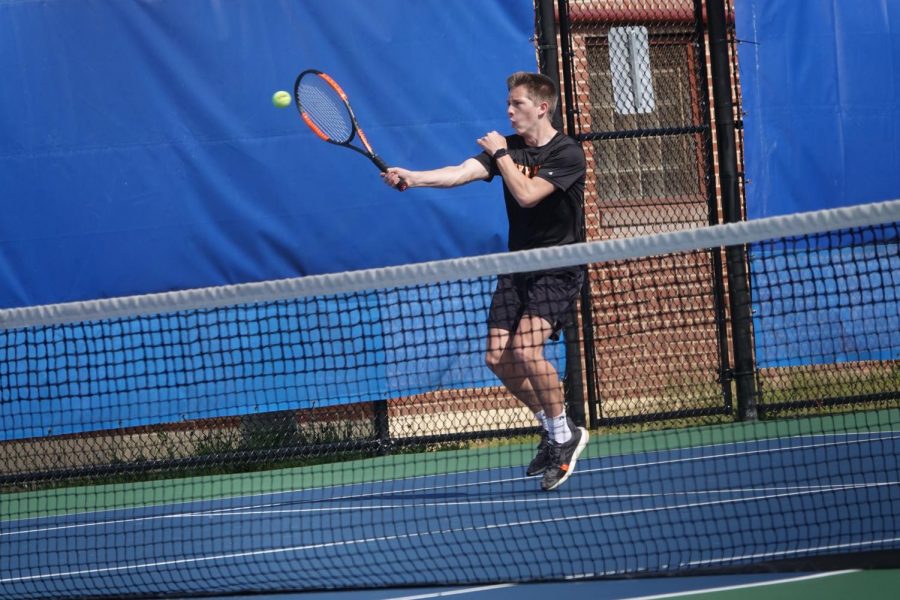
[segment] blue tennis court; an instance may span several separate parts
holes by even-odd
[[[148,593],[231,590],[316,589],[588,578],[735,566],[816,555],[900,549],[900,534],[895,507],[900,503],[899,431],[789,436],[601,457],[601,440],[594,439],[572,478],[556,493],[541,493],[537,480],[525,477],[520,466],[480,469],[335,486],[325,486],[101,511],[81,510],[55,516],[4,521],[0,533],[0,554],[4,555],[3,597],[22,597],[55,589],[62,595],[85,593],[125,594],[139,586]]]

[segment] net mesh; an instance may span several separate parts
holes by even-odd
[[[771,569],[816,569],[896,560],[900,534],[894,508],[900,500],[900,251],[899,202],[537,251],[305,279],[264,289],[237,286],[233,298],[220,289],[205,297],[174,295],[0,312],[0,486],[0,598],[197,594],[545,580]],[[536,271],[568,265],[585,265],[592,285],[561,340],[547,342],[543,355],[562,379],[567,414],[591,436],[570,478],[552,493],[524,473],[541,441],[536,419],[486,365],[487,315],[499,273]],[[718,277],[726,294],[736,284],[714,259],[728,247],[745,247],[752,304],[751,323],[735,322],[710,290]],[[743,327],[752,333],[754,395],[738,398],[732,365],[734,330]]]

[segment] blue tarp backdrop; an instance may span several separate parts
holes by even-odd
[[[900,5],[896,0],[736,0],[735,9],[744,115],[746,189],[748,218],[754,218],[900,198]]]
[[[290,90],[299,71],[314,67],[332,74],[346,88],[365,132],[386,162],[421,169],[457,163],[479,152],[475,139],[490,129],[507,130],[505,76],[516,70],[536,70],[531,0],[448,2],[441,0],[281,0],[182,1],[49,0],[0,3],[0,209],[0,308],[34,305],[246,282],[503,251],[507,225],[497,184],[476,184],[452,191],[418,190],[401,194],[384,187],[376,169],[361,155],[320,142],[301,122],[294,108],[276,110],[269,99],[277,89]]]
[[[507,131],[505,76],[516,70],[535,70],[532,0],[42,0],[11,0],[0,4],[0,309],[249,282],[502,251],[506,246],[506,220],[498,181],[450,190],[391,191],[365,157],[317,140],[291,107],[280,111],[270,104],[273,91],[290,88],[301,69],[321,68],[343,84],[372,143],[388,163],[423,169],[459,162],[479,152],[474,140],[488,130]],[[464,290],[379,291],[324,301],[328,316],[317,313],[316,302],[234,307],[203,313],[0,332],[0,418],[5,439],[375,400],[434,390],[498,384],[482,362],[489,285],[480,282]],[[736,0],[745,132],[748,216],[754,218],[900,197],[900,1]],[[811,306],[779,314],[797,282],[812,281],[832,248],[800,249],[765,291],[754,296],[756,359],[759,367],[897,358],[887,339],[899,329],[896,298],[886,297],[879,273],[896,271],[900,254],[892,243],[862,246],[855,272],[840,272],[852,290],[826,283]],[[773,260],[760,245],[749,250],[753,268]],[[562,349],[558,342],[548,352],[561,371]],[[876,297],[878,308],[854,309]]]
[[[900,2],[893,0],[736,0],[735,9],[744,115],[747,218],[757,218],[900,198]],[[783,267],[774,280],[754,285],[754,330],[757,367],[766,367],[899,358],[888,341],[900,328],[900,313],[888,283],[881,280],[880,273],[897,273],[899,257],[896,243],[880,246],[881,257],[874,246],[860,246],[856,263],[846,262],[840,274],[845,280],[827,280],[815,265],[848,250],[838,248],[831,251],[797,249],[791,264]],[[794,298],[797,282],[822,282],[824,288],[809,292],[809,307],[800,302],[786,318],[776,315],[779,299]],[[768,261],[764,249],[757,245],[750,247],[751,271]]]
[[[391,191],[368,160],[351,151],[321,142],[303,125],[295,109],[274,109],[270,98],[277,89],[290,90],[299,71],[316,67],[334,76],[346,90],[368,138],[387,162],[418,169],[458,163],[480,151],[474,140],[490,130],[507,131],[505,79],[514,70],[536,70],[531,0],[280,0],[49,0],[0,2],[0,210],[0,309],[248,282],[502,251],[506,248],[506,217],[498,181],[451,190]],[[384,399],[447,387],[496,385],[482,358],[489,288],[446,293],[437,287],[418,291],[415,298],[390,290],[320,301],[237,307],[204,312],[0,332],[0,417],[5,425],[0,440]],[[549,353],[559,363],[561,343]]]

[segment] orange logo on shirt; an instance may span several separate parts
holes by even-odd
[[[540,170],[541,165],[535,165],[531,166],[521,165],[516,162],[516,166],[520,172],[521,172],[529,178],[534,178]]]

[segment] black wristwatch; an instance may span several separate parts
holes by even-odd
[[[495,161],[504,156],[508,155],[508,151],[507,148],[500,148],[494,153],[492,157]]]

